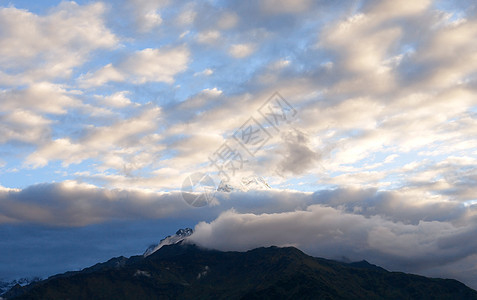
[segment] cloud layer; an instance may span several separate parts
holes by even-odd
[[[311,203],[304,208],[280,212],[253,213],[233,209],[224,212],[211,222],[201,222],[196,225],[194,234],[188,239],[192,242],[207,247],[223,250],[242,251],[265,246],[295,246],[311,255],[333,259],[354,261],[365,259],[389,269],[442,277],[453,276],[474,287],[477,285],[474,279],[477,271],[474,267],[454,267],[474,260],[476,244],[468,240],[477,232],[476,206],[467,207],[459,203],[453,202],[444,203],[430,199],[410,199],[403,195],[372,190],[329,190],[313,194]],[[256,200],[260,202],[260,196],[256,195]]]
[[[268,128],[272,139],[253,156],[243,157],[248,163],[245,171],[267,177],[279,187],[300,186],[312,191],[318,186],[365,186],[391,190],[404,185],[417,189],[427,179],[431,192],[462,201],[472,200],[473,158],[476,150],[475,87],[475,9],[420,0],[408,5],[391,1],[352,3],[339,7],[323,2],[258,1],[251,9],[237,3],[220,5],[189,3],[172,4],[167,1],[125,1],[122,6],[93,3],[85,5],[65,1],[41,14],[12,6],[2,8],[4,30],[0,39],[2,51],[0,82],[2,133],[1,140],[6,164],[0,182],[11,187],[25,187],[39,180],[10,185],[7,179],[12,170],[26,172],[33,168],[55,181],[82,180],[94,185],[127,188],[146,188],[165,191],[179,188],[184,176],[193,171],[218,172],[213,166],[207,167],[209,157],[251,117],[267,128],[268,124],[258,110],[277,90],[299,113],[292,123],[280,129]],[[456,184],[455,171],[469,179]],[[64,30],[53,30],[51,24],[60,24]],[[54,165],[61,165],[61,170],[51,171]],[[317,22],[316,16],[329,16]],[[34,26],[33,32],[22,27]]]
[[[295,246],[311,255],[335,259],[359,260],[365,259],[389,269],[417,273],[426,275],[457,278],[472,286],[477,286],[475,280],[476,268],[462,266],[472,262],[477,253],[472,237],[477,233],[476,207],[456,201],[446,201],[422,195],[413,195],[407,191],[381,192],[374,189],[344,189],[322,190],[314,193],[280,190],[216,193],[214,205],[201,208],[190,207],[178,193],[156,193],[137,191],[99,189],[93,186],[71,182],[54,184],[42,184],[22,190],[3,189],[0,194],[0,226],[5,227],[14,225],[59,228],[58,232],[68,231],[77,232],[78,228],[128,222],[157,222],[187,224],[196,224],[194,233],[189,240],[205,247],[223,250],[246,250],[263,246]],[[151,233],[159,229],[147,228]],[[137,238],[131,237],[131,244]]]

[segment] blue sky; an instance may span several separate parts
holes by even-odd
[[[202,1],[126,0],[118,1],[0,1],[0,215],[3,239],[0,279],[22,276],[45,276],[68,270],[67,266],[78,268],[115,255],[140,254],[152,236],[158,239],[184,225],[197,228],[193,239],[204,246],[234,250],[267,245],[294,245],[312,255],[334,258],[344,256],[372,261],[390,269],[455,278],[477,288],[477,248],[465,244],[476,231],[477,166],[477,7],[473,1],[348,1],[274,0],[246,1]],[[195,172],[209,173],[217,184],[226,177],[262,176],[273,189],[269,191],[217,195],[216,201],[203,208],[190,207],[181,199],[180,188],[185,178]],[[247,161],[236,171],[219,172],[209,161],[226,142]],[[36,236],[49,248],[37,260],[52,260],[64,246],[64,261],[29,268],[22,255],[34,255],[39,242],[27,243]],[[264,130],[249,153],[233,138],[241,135],[250,123]],[[297,114],[283,115],[274,128],[263,111],[286,106]],[[245,234],[242,245],[213,237]],[[85,251],[78,243],[101,243],[105,244]],[[87,253],[88,260],[74,260],[79,251]],[[145,233],[140,238],[135,230],[123,230],[128,225]],[[122,233],[108,237],[108,229]],[[295,235],[300,228],[309,235]],[[113,252],[110,243],[119,245]],[[11,264],[19,267],[13,273]]]

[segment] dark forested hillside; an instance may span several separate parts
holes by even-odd
[[[428,278],[420,276],[387,271],[364,261],[349,264],[308,256],[294,247],[280,248],[276,247],[260,248],[245,252],[224,252],[202,249],[194,245],[182,243],[163,247],[148,257],[136,256],[128,259],[121,257],[80,271],[61,274],[23,288],[19,286],[4,296],[16,299],[477,299],[477,292],[454,280]]]

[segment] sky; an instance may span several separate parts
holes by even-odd
[[[141,255],[148,246],[186,226],[196,229],[190,239],[201,246],[225,250],[245,250],[263,246],[295,246],[311,255],[333,259],[366,260],[388,269],[459,280],[477,289],[477,46],[477,4],[470,0],[385,0],[313,1],[309,0],[209,1],[125,0],[113,1],[0,1],[0,281],[33,276],[45,277],[69,270],[77,270],[115,256]],[[208,174],[214,185],[251,176],[262,177],[272,189],[216,193],[206,206],[197,207],[184,201],[181,190],[193,174]]]

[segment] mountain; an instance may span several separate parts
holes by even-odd
[[[166,245],[170,245],[178,243],[183,240],[187,237],[191,235],[194,231],[190,228],[186,228],[184,229],[179,229],[176,233],[176,234],[172,236],[168,236],[160,241],[158,244],[151,245],[145,252],[142,256],[146,257],[150,255],[158,250],[162,247]]]
[[[20,286],[24,286],[41,280],[42,279],[38,277],[34,277],[32,278],[22,278],[11,281],[0,281],[0,295],[6,292],[12,288],[18,285]]]
[[[477,292],[455,280],[430,278],[397,272],[390,272],[364,261],[353,263],[346,263],[308,256],[294,247],[279,248],[275,247],[259,248],[245,252],[226,252],[205,249],[182,241],[175,244],[165,245],[148,256],[134,256],[128,259],[120,257],[81,271],[61,274],[25,287],[16,288],[12,293],[4,295],[13,299],[464,299],[468,300],[477,299]]]
[[[243,177],[239,180],[233,179],[226,181],[222,180],[218,186],[217,191],[222,192],[242,191],[245,192],[251,190],[258,190],[271,189],[271,188],[262,177],[256,176],[249,176],[247,177]]]

